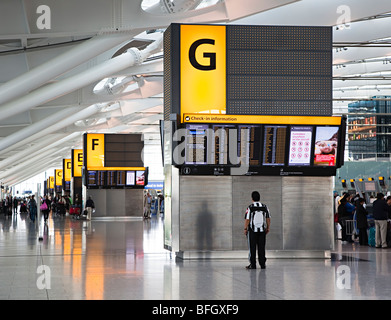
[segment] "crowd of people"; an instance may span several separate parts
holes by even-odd
[[[374,222],[374,226],[369,226],[368,219],[369,214],[366,207],[366,200],[358,195],[360,194],[352,195],[346,192],[341,196],[335,193],[335,222],[341,229],[341,239],[343,244],[355,242],[354,241],[353,237],[357,235],[348,233],[348,223],[355,220],[356,226],[355,230],[358,235],[360,245],[371,245],[371,227],[374,231],[374,244],[376,248],[386,248],[391,246],[391,196],[385,197],[383,193],[377,193],[376,198],[373,202],[372,218]]]
[[[35,222],[38,211],[37,202],[34,195],[19,197],[9,195],[0,201],[0,213],[3,213],[7,216],[20,213],[26,213],[32,222]],[[69,213],[71,207],[77,207],[81,209],[82,202],[77,194],[73,202],[71,197],[67,195],[57,195],[53,197],[46,195],[40,199],[40,207],[45,223],[47,222],[50,212],[54,215],[60,215],[64,216]],[[91,212],[95,206],[90,196],[86,204],[86,211],[87,219],[91,219]]]

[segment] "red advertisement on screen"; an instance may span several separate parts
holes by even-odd
[[[314,166],[336,166],[336,160],[338,144],[338,132],[339,128],[331,126],[332,127],[316,127],[316,134],[314,154]]]
[[[335,155],[328,155],[320,154],[316,154],[315,157],[315,163],[318,165],[323,165],[334,166],[335,164]]]

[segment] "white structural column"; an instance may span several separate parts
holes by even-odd
[[[107,104],[94,104],[81,110],[77,107],[70,108],[75,112],[73,113],[67,110],[60,111],[53,115],[43,119],[7,137],[0,141],[0,154],[17,148],[27,143],[38,139],[72,124],[76,121],[89,117],[98,112],[102,106]],[[58,119],[54,122],[51,120],[55,118]],[[75,111],[80,110],[79,113]]]
[[[130,39],[132,35],[120,33],[122,34],[116,34],[96,36],[78,45],[49,61],[36,67],[25,73],[5,83],[0,86],[0,104],[4,103],[25,94],[71,69],[124,42]]]
[[[74,132],[63,137],[59,137],[58,135],[49,135],[39,140],[39,142],[30,147],[26,148],[19,152],[18,152],[11,156],[6,158],[0,162],[0,170],[9,166],[17,164],[23,161],[28,157],[33,157],[40,153],[48,152],[55,147],[60,146],[72,139],[76,139],[80,136],[80,142],[81,140],[82,133],[78,132]]]
[[[53,124],[58,122],[70,115],[75,114],[81,107],[71,107],[69,108],[65,108],[60,111],[30,125],[0,140],[0,152],[6,148],[13,145],[18,142],[29,137],[38,132],[42,131],[46,129],[50,123]]]
[[[49,168],[56,167],[58,167],[59,163],[59,160],[53,160],[49,161],[43,161],[36,163],[33,164],[28,167],[26,167],[4,179],[2,179],[2,182],[6,185],[15,185],[28,179],[37,175],[37,173],[43,172]]]
[[[43,153],[38,155],[34,157],[32,157],[22,163],[15,166],[5,171],[0,173],[0,177],[1,179],[5,179],[10,176],[14,174],[18,174],[23,170],[28,169],[26,170],[32,169],[28,166],[33,166],[39,163],[46,163],[52,160],[53,159],[45,159],[45,154]],[[66,147],[60,149],[53,152],[52,156],[58,155],[57,154],[65,152],[70,150]]]
[[[9,102],[0,106],[0,110],[3,119],[6,119],[37,106],[45,103],[97,81],[116,73],[124,69],[140,63],[156,50],[161,45],[161,39],[151,44],[141,52],[136,48],[131,48],[121,55],[107,61],[97,66],[73,76],[49,85],[40,88],[22,97]]]

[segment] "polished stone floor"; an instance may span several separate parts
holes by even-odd
[[[20,213],[9,218],[0,213],[0,300],[34,299],[41,300],[67,300],[112,299],[169,300],[173,299],[208,300],[303,299],[391,299],[391,249],[378,249],[351,244],[342,245],[339,241],[331,259],[268,259],[266,270],[245,270],[246,260],[230,260],[178,261],[167,251],[163,249],[163,226],[161,217],[154,217],[149,221],[120,219],[83,221],[64,217],[50,217],[47,226],[40,222],[32,223],[26,215]]]

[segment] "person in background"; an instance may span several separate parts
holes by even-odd
[[[43,203],[45,203],[47,209],[42,210],[42,211],[44,218],[44,223],[47,223],[48,218],[50,209],[50,202],[47,195],[46,195],[44,199],[43,198]]]
[[[388,219],[391,219],[391,196],[387,196],[386,200],[388,207]]]
[[[366,209],[364,207],[365,199],[361,198],[357,201],[356,213],[357,227],[359,231],[359,244],[362,245],[368,245],[368,237],[367,230],[368,226],[367,217],[368,213]]]
[[[350,220],[348,219],[351,218],[347,211],[346,206],[347,200],[347,196],[346,198],[345,196],[340,199],[340,203],[338,207],[338,222],[341,226],[342,235],[341,239],[343,244],[346,244],[344,243],[348,242],[348,237],[346,234],[346,220]]]
[[[152,197],[148,191],[144,199],[144,217],[145,219],[149,219],[150,218],[151,208],[152,201]]]
[[[29,199],[28,208],[29,206],[30,219],[33,221],[31,222],[35,222],[35,220],[37,212],[37,205],[34,194],[33,196],[32,194],[30,201]]]
[[[387,203],[384,198],[384,193],[377,193],[377,199],[373,203],[373,216],[375,223],[376,233],[375,238],[376,244],[376,248],[387,248],[387,240],[386,242],[387,231],[388,207]]]
[[[342,243],[346,243],[347,242],[352,243],[354,242],[351,236],[347,234],[347,220],[353,220],[353,215],[355,210],[355,206],[351,203],[352,197],[352,196],[347,193],[344,193],[344,194],[340,200],[340,204],[338,207],[338,221],[340,224],[342,228]],[[340,207],[342,203],[343,207]]]
[[[86,202],[87,218],[87,220],[91,220],[92,210],[95,208],[94,201],[93,201],[91,196],[89,196]]]
[[[13,209],[15,214],[17,214],[18,202],[19,202],[17,197],[14,197],[13,202]]]

